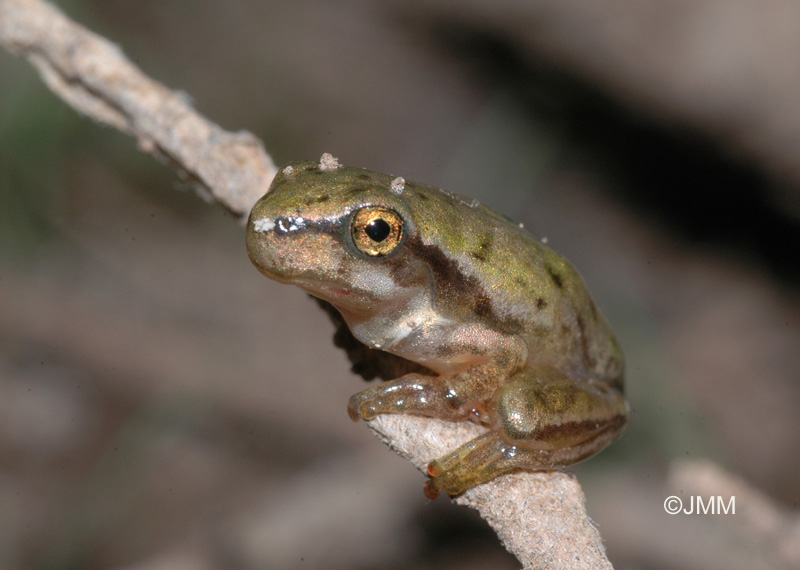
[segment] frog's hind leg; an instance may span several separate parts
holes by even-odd
[[[495,433],[491,431],[468,442],[449,454],[431,462],[428,466],[428,473],[431,478],[425,483],[425,493],[430,498],[436,498],[440,489],[451,495],[457,495],[474,486],[488,481],[515,469],[522,468],[538,471],[557,469],[573,462],[559,457],[564,450],[523,450],[505,442]]]
[[[452,496],[459,494],[468,489],[516,469],[526,469],[534,471],[543,471],[560,469],[594,454],[597,450],[594,446],[584,451],[584,455],[576,454],[575,448],[565,448],[554,450],[525,450],[505,442],[495,433],[491,431],[468,442],[449,454],[430,462],[427,469],[430,478],[425,485],[425,494],[432,499],[438,496],[439,490],[443,490]]]
[[[433,500],[438,496],[439,490],[444,490],[451,495],[456,495],[474,486],[514,469],[513,460],[515,448],[501,440],[495,432],[488,432],[461,446],[451,453],[429,463],[427,470],[430,477],[425,484],[425,494]]]
[[[587,383],[576,383],[551,370],[541,375],[527,371],[515,377],[506,385],[500,388],[496,405],[492,411],[493,430],[466,443],[449,454],[431,462],[428,467],[430,478],[424,487],[429,497],[435,497],[440,489],[452,495],[458,494],[476,485],[518,468],[539,471],[559,469],[593,455],[613,440],[627,421],[628,408],[621,394],[614,390]]]

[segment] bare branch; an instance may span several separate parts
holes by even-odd
[[[520,472],[504,476],[466,491],[455,499],[457,503],[475,508],[492,527],[508,550],[522,562],[524,569],[563,569],[568,568],[607,569],[612,567],[607,558],[599,533],[586,514],[584,494],[577,480],[567,474],[559,472],[536,473]],[[445,454],[483,432],[485,428],[468,422],[455,424],[428,418],[399,415],[382,415],[367,423],[384,443],[409,460],[424,474],[429,461]]]
[[[96,120],[110,125],[136,138],[141,150],[171,163],[207,197],[215,200],[241,218],[245,218],[251,206],[268,188],[276,169],[260,141],[248,132],[230,133],[203,117],[192,108],[185,95],[168,89],[146,76],[128,60],[117,46],[70,20],[50,4],[37,0],[0,0],[0,43],[9,50],[30,60],[50,88],[76,110]]]
[[[244,220],[252,205],[267,189],[277,169],[259,141],[248,132],[230,133],[199,115],[190,105],[186,96],[168,89],[144,75],[115,45],[66,18],[59,10],[40,0],[0,0],[0,45],[30,60],[51,89],[79,112],[134,136],[142,150],[169,162],[211,198]],[[508,549],[522,561],[525,568],[610,568],[598,531],[586,516],[583,493],[576,479],[562,473],[516,473],[466,491],[456,502],[476,508],[495,530]],[[368,424],[386,443],[424,471],[429,460],[442,455],[477,434],[478,426],[406,416],[381,416]]]

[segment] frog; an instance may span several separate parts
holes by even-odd
[[[380,414],[412,414],[453,422],[471,421],[486,427],[482,434],[428,464],[424,492],[433,499],[443,490],[452,496],[511,472],[562,470],[597,453],[618,436],[629,419],[630,407],[624,395],[624,364],[620,344],[574,266],[527,229],[474,200],[400,177],[344,165],[327,153],[318,161],[297,162],[280,169],[266,194],[253,206],[247,223],[246,244],[251,261],[262,274],[278,282],[294,284],[328,305],[364,353],[408,363],[403,373],[358,392],[349,399],[347,410],[353,420],[371,421]]]

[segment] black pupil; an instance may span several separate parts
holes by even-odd
[[[389,236],[391,232],[391,226],[383,219],[378,218],[373,220],[366,226],[365,231],[368,236],[375,242],[381,242]]]

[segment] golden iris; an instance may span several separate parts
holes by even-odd
[[[356,211],[351,224],[351,235],[356,248],[364,254],[375,257],[388,255],[394,251],[400,244],[402,240],[404,223],[402,218],[395,211],[380,207],[367,207]]]

